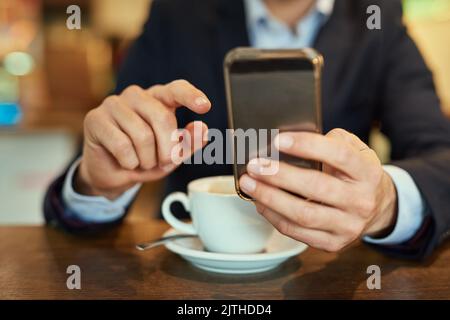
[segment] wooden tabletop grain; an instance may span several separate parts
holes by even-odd
[[[161,235],[168,227],[163,221],[148,220],[144,222],[128,222],[116,230],[94,237],[76,237],[48,227],[0,227],[0,299],[206,299],[320,299],[324,298],[353,299],[406,299],[410,298],[429,299],[450,299],[450,243],[446,244],[424,263],[407,262],[386,257],[361,244],[353,246],[338,254],[333,254],[310,249],[285,263],[276,270],[260,274],[242,276],[214,274],[199,270],[162,247],[146,252],[139,252],[134,247],[136,243],[155,238]],[[69,265],[78,265],[81,269],[81,290],[68,290],[66,285],[67,275],[66,270]],[[381,269],[381,290],[368,290],[366,281],[368,276],[366,272],[368,265],[378,265]]]

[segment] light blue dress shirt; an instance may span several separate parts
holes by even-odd
[[[294,48],[311,47],[320,29],[332,12],[335,0],[318,0],[312,9],[297,25],[294,31],[270,14],[262,0],[245,0],[248,33],[252,47],[261,48]],[[387,165],[383,168],[391,177],[396,187],[398,198],[398,212],[397,221],[392,233],[383,239],[373,239],[369,237],[363,237],[368,242],[382,244],[397,244],[408,240],[417,232],[424,219],[425,212],[424,201],[414,181],[406,171],[396,166]],[[94,197],[77,194],[72,187],[73,175],[80,161],[76,161],[69,170],[63,188],[63,201],[79,219],[94,223],[112,221],[122,216],[139,189],[140,185],[134,186],[113,202],[103,197]]]

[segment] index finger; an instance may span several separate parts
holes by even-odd
[[[184,106],[193,111],[200,114],[208,112],[211,107],[211,103],[205,94],[187,81],[185,80],[176,80],[164,85],[157,85],[148,89],[148,92],[167,106],[173,108]]]
[[[302,158],[319,161],[327,164],[341,171],[351,177],[358,180],[365,177],[368,168],[365,159],[359,151],[351,145],[345,142],[315,133],[307,132],[288,132],[281,133],[276,137],[275,144],[278,149],[283,152]]]

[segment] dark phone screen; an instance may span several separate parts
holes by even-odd
[[[250,159],[259,156],[272,155],[272,142],[274,138],[271,133],[271,129],[277,129],[281,132],[286,131],[307,131],[320,132],[321,128],[320,120],[316,108],[316,91],[313,65],[306,59],[285,59],[278,59],[242,61],[235,61],[229,69],[231,107],[233,126],[235,130],[240,129],[244,130],[253,129],[259,132],[260,129],[266,129],[267,136],[262,143],[258,143],[257,147],[253,146],[244,140],[234,137],[234,143],[235,161],[238,177],[246,172],[246,165]],[[278,159],[295,165],[310,168],[320,169],[320,163],[309,161],[286,155],[280,154]],[[245,149],[237,147],[245,141]],[[240,160],[236,165],[236,159],[245,159],[244,164]]]

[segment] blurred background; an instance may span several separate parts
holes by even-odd
[[[43,222],[41,210],[45,189],[55,175],[63,169],[74,155],[82,132],[82,121],[86,112],[97,105],[113,88],[117,69],[131,41],[138,35],[147,16],[151,0],[76,0],[0,0],[0,224],[39,224]],[[416,41],[434,75],[444,111],[450,118],[450,0],[404,0],[405,20],[411,35]],[[146,185],[134,206],[146,207],[141,212],[152,212],[156,202],[150,195],[159,196],[158,185]],[[66,7],[76,3],[81,9],[82,30],[68,30],[66,26]],[[370,142],[384,162],[389,160],[389,142],[375,130]],[[132,215],[130,219],[144,219],[149,218]]]

